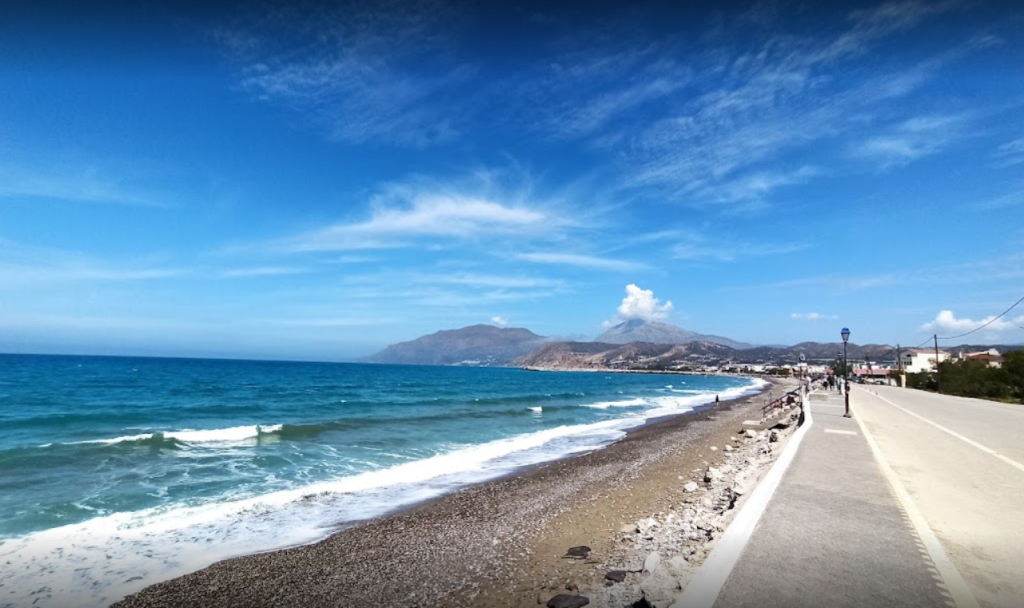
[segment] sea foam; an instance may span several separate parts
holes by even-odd
[[[610,407],[634,407],[646,405],[649,405],[648,401],[642,398],[631,399],[618,401],[606,401],[586,404],[582,404],[583,407],[588,407],[598,409],[606,409]]]
[[[123,436],[107,439],[88,440],[70,443],[74,444],[111,444],[137,442],[161,438],[187,443],[235,443],[248,441],[266,435],[275,433],[283,429],[281,424],[273,425],[255,425],[203,430],[195,430],[189,429],[173,431],[163,431]]]
[[[9,564],[0,575],[5,604],[37,606],[105,606],[156,582],[192,572],[222,559],[316,541],[346,522],[355,522],[443,494],[451,489],[497,477],[519,467],[598,448],[624,436],[625,429],[642,421],[638,418],[609,420],[591,424],[567,425],[476,445],[458,447],[442,454],[385,468],[246,499],[193,506],[166,506],[109,515],[0,541],[0,561]],[[242,437],[242,432],[220,433],[220,437]],[[45,579],[46,593],[37,593]]]

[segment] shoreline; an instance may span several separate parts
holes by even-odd
[[[554,367],[524,366],[510,369],[518,369],[533,372],[551,372],[555,373],[562,372],[603,373],[630,374],[650,374],[706,376],[715,377],[719,376],[730,377],[755,378],[770,382],[774,379],[786,379],[781,377],[760,373],[714,372],[678,370],[668,370],[621,368],[593,367],[578,368],[574,367]]]
[[[593,452],[536,465],[337,530],[315,543],[234,558],[177,578],[156,583],[118,602],[114,606],[255,605],[321,606],[369,602],[424,606],[508,606],[511,596],[530,596],[534,589],[523,581],[560,576],[550,543],[578,537],[605,535],[627,523],[626,519],[665,510],[656,506],[679,500],[682,482],[665,480],[666,465],[681,478],[725,454],[706,449],[709,437],[722,445],[744,419],[760,413],[760,397],[785,382],[772,379],[759,393],[694,410],[687,414],[655,419],[629,430],[623,439]],[[648,487],[643,496],[633,496],[633,483]],[[517,602],[536,605],[537,594]],[[617,520],[609,527],[595,522]],[[644,481],[655,472],[658,482]],[[602,508],[587,515],[595,504]],[[543,586],[558,585],[545,579]]]

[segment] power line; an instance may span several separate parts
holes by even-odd
[[[961,338],[976,332],[986,327],[1007,314],[1023,301],[1024,303],[1024,295],[1020,299],[999,315],[991,319],[977,328],[959,335],[946,337],[937,337],[938,340],[948,340]]]

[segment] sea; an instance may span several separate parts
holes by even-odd
[[[506,368],[441,367],[291,362],[79,356],[0,355],[0,607],[105,606],[154,583],[192,572],[222,559],[314,542],[347,526],[536,464],[601,449],[652,418],[684,414],[715,402],[760,391],[764,381],[742,377],[581,372],[538,372]]]

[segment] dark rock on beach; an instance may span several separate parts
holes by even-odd
[[[589,604],[589,598],[583,596],[564,594],[559,594],[550,599],[546,605],[549,608],[580,608]]]
[[[565,556],[568,557],[580,559],[584,559],[588,557],[589,553],[591,552],[591,548],[587,546],[575,546],[577,547],[572,547],[567,551]]]

